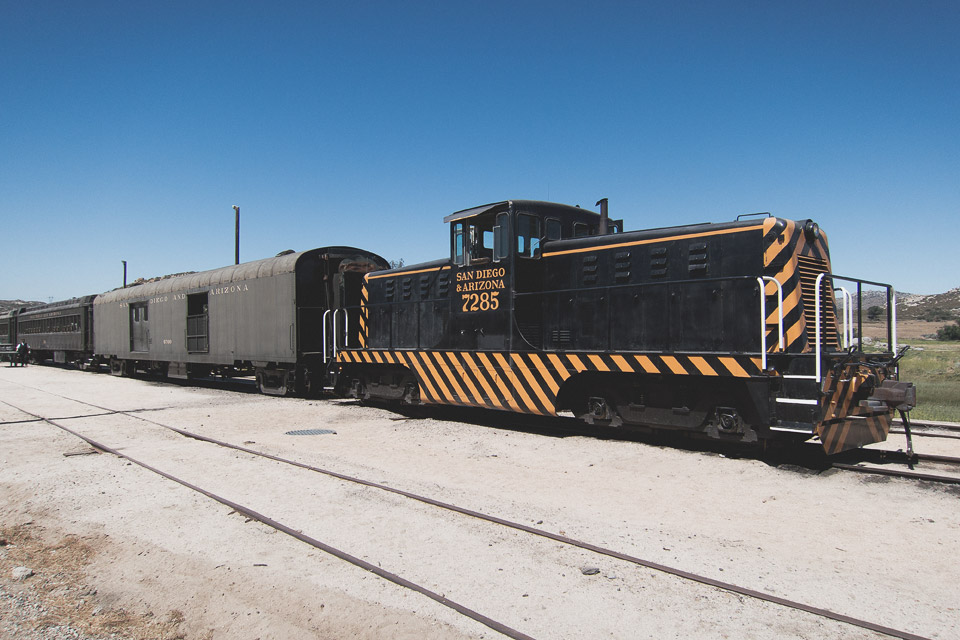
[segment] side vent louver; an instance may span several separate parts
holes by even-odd
[[[630,280],[631,274],[631,252],[629,251],[615,253],[615,281],[618,283],[626,282]]]
[[[596,284],[598,276],[598,259],[596,255],[586,256],[583,259],[583,265],[582,269],[583,273],[583,284]]]
[[[403,278],[402,283],[402,296],[404,300],[409,300],[412,296],[412,278]]]
[[[689,245],[688,260],[688,273],[692,276],[706,276],[708,271],[708,266],[707,247],[706,243],[698,243]]]
[[[660,248],[652,248],[650,255],[650,264],[651,270],[650,275],[654,278],[661,278],[667,276],[667,263],[668,259],[667,254],[667,250],[664,246]]]
[[[438,297],[444,298],[448,297],[450,277],[449,272],[445,271],[440,274],[438,278]]]

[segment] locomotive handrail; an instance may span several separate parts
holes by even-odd
[[[842,287],[836,287],[837,291],[841,292],[843,299],[843,349],[849,349],[853,341],[852,312],[852,296],[846,288]]]
[[[323,327],[322,332],[323,356],[323,360],[326,365],[330,356],[327,344],[327,334],[328,316],[336,310],[328,309],[323,313],[322,322]],[[336,336],[336,317],[334,314],[333,319],[333,350],[332,357],[335,361],[337,355]]]
[[[757,277],[748,275],[707,278],[696,278],[696,280],[659,280],[655,282],[639,282],[616,285],[555,289],[527,292],[515,292],[513,297],[535,296],[549,294],[615,290],[619,289],[640,288],[648,286],[683,285],[701,284],[706,282],[743,281],[756,281]],[[424,300],[424,302],[437,301],[442,299]]]
[[[779,332],[778,349],[783,350],[785,345],[784,341],[783,320],[783,300],[782,287],[781,283],[774,278],[769,276],[756,277],[760,290],[760,311],[761,359],[761,369],[765,371],[767,368],[767,358],[766,335],[767,321],[765,283],[772,282],[777,285],[778,303],[778,328]]]
[[[332,312],[332,330],[333,334],[332,338],[332,359],[336,360],[338,348],[338,324],[337,319],[341,310],[344,315],[344,335],[343,348],[348,347],[349,331],[349,316],[348,309],[344,307],[334,309],[328,309],[323,313],[322,322],[323,362],[326,364],[329,359],[327,345],[327,327],[328,323],[327,318]]]
[[[863,313],[862,285],[870,285],[886,289],[887,297],[887,322],[888,344],[891,352],[896,353],[898,349],[897,329],[896,292],[892,285],[885,283],[864,280],[856,278],[832,274],[831,279],[857,283],[857,326],[858,348],[862,353],[863,349],[862,317]],[[852,318],[853,312],[851,307],[850,315],[851,319],[851,333],[852,331]]]
[[[743,275],[708,278],[698,278],[694,280],[666,280],[653,283],[628,283],[615,285],[571,288],[521,292],[513,292],[513,298],[554,295],[570,293],[622,291],[632,289],[640,290],[649,286],[677,285],[682,286],[715,282],[722,282],[752,280],[760,288],[760,325],[761,337],[759,353],[762,369],[766,371],[769,352],[767,345],[767,314],[766,287],[769,282],[773,282],[777,288],[777,350],[782,352],[785,348],[783,285],[773,277]],[[784,374],[783,378],[808,379],[820,382],[823,378],[823,357],[828,348],[824,343],[825,334],[824,317],[825,298],[822,289],[825,282],[831,282],[833,278],[886,287],[893,311],[893,324],[895,324],[895,294],[889,285],[847,278],[826,273],[819,273],[816,279],[814,308],[816,318],[811,337],[814,343],[815,372],[811,374]],[[853,341],[853,323],[852,294],[841,286],[837,289],[844,295],[843,328],[843,339],[848,349]],[[406,301],[398,300],[366,304],[367,309],[397,305],[414,304],[418,307],[423,304],[449,301],[450,297],[432,297],[427,299]],[[419,327],[420,313],[416,317],[418,346],[421,339]],[[891,338],[891,343],[896,345],[895,326]],[[389,322],[393,322],[394,318],[390,315]]]
[[[815,347],[815,379],[818,383],[822,380],[821,343],[821,285],[827,273],[820,273],[817,277],[815,285],[815,309],[816,313],[815,332],[815,338],[816,342]]]

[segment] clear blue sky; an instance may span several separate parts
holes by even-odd
[[[233,263],[233,204],[242,206],[242,261],[331,244],[351,244],[411,263],[445,256],[448,236],[441,217],[456,210],[503,199],[542,199],[590,207],[603,196],[628,229],[733,219],[739,213],[766,211],[793,219],[814,218],[829,235],[836,273],[893,283],[900,291],[934,294],[960,285],[960,1],[858,2],[499,2],[185,2],[0,0],[0,214],[2,234],[0,298],[59,299],[111,289],[122,283],[121,259],[129,262],[129,280]]]

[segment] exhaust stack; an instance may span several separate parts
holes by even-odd
[[[608,232],[608,198],[602,198],[597,202],[595,206],[600,206],[600,216],[599,235],[606,235]]]

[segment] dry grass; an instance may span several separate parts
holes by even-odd
[[[99,600],[96,590],[84,584],[84,570],[95,555],[102,540],[81,538],[71,534],[53,542],[46,542],[42,532],[35,525],[21,525],[0,527],[0,585],[6,593],[25,591],[40,607],[28,607],[23,624],[39,634],[44,627],[66,625],[92,636],[107,637],[118,633],[131,640],[182,640],[184,636],[179,629],[184,617],[177,612],[171,612],[161,620],[152,614],[136,615],[122,609],[105,606]],[[12,569],[17,566],[26,566],[33,570],[35,574],[21,583],[14,583],[11,578]]]

